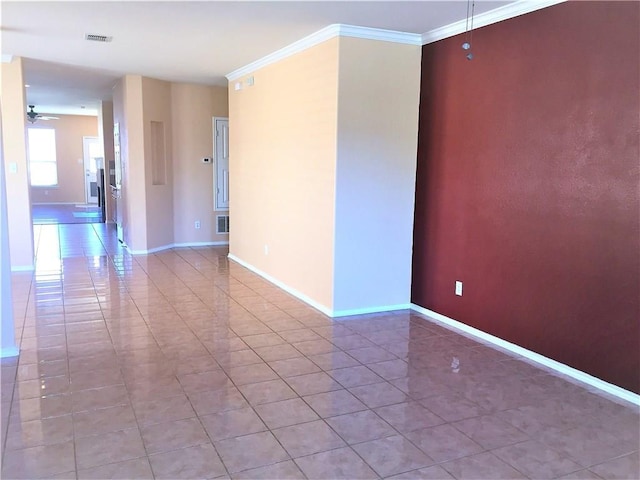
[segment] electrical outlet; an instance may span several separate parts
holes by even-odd
[[[201,227],[201,222],[199,221],[195,221],[195,229],[200,229]]]
[[[463,283],[460,281],[456,281],[455,284],[455,294],[459,296],[462,296],[463,294]]]
[[[264,247],[264,254],[267,255],[269,254],[269,248],[267,244],[265,244]]]

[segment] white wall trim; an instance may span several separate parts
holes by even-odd
[[[341,310],[333,311],[332,317],[337,318],[341,317],[359,315],[386,312],[400,310],[406,310],[411,308],[411,304],[399,304],[393,305],[371,307],[365,308],[345,310]]]
[[[227,255],[229,259],[239,264],[260,276],[283,290],[292,295],[328,316],[334,318],[366,314],[377,313],[399,310],[406,310],[411,308],[411,304],[404,304],[380,306],[370,307],[357,309],[341,310],[334,310],[317,302],[306,295],[280,281],[250,264],[242,260],[231,253]]]
[[[21,266],[11,266],[11,272],[30,272],[35,270],[35,265],[25,265]]]
[[[539,10],[554,5],[565,2],[567,0],[520,0],[474,16],[473,26],[474,30],[492,24]],[[463,33],[466,31],[466,18],[459,21],[429,31],[422,34],[422,45],[427,44]]]
[[[174,243],[161,246],[146,250],[134,250],[130,249],[127,245],[122,245],[128,250],[131,255],[147,255],[175,248],[203,247],[210,246],[225,246],[229,245],[229,241],[214,241],[212,242],[198,242],[178,243]]]
[[[0,358],[5,358],[18,356],[19,354],[19,348],[14,346],[15,347],[8,347],[0,348]]]
[[[461,331],[485,342],[499,347],[526,358],[536,363],[544,366],[569,377],[614,396],[640,406],[640,395],[617,386],[569,366],[527,349],[497,337],[438,313],[415,304],[411,304],[412,309],[451,329]]]
[[[144,250],[135,250],[131,249],[129,245],[122,245],[128,250],[131,255],[146,255],[166,250],[173,248],[173,244],[169,244],[167,245],[161,246],[150,249]]]
[[[340,36],[366,39],[413,45],[424,45],[465,32],[466,26],[466,18],[459,21],[419,34],[349,25],[341,24],[332,24],[257,60],[251,63],[233,71],[226,75],[227,81],[234,81],[259,69],[274,63],[319,44],[332,38]],[[568,0],[520,0],[474,16],[474,30],[485,26],[532,12],[567,1]]]
[[[194,247],[198,247],[219,246],[228,246],[230,241],[212,241],[210,242],[198,242],[180,243],[176,243],[172,246],[176,248]]]
[[[233,261],[253,272],[290,294],[313,307],[326,315],[331,316],[333,311],[329,308],[317,302],[306,295],[291,287],[257,268],[251,264],[242,260],[229,252],[228,258]]]
[[[338,24],[338,36],[376,40],[394,43],[406,44],[420,46],[422,38],[420,34],[389,30],[365,27],[341,24]]]
[[[274,63],[319,44],[332,38],[340,36],[359,38],[414,45],[422,45],[422,36],[418,34],[371,28],[340,24],[332,24],[260,59],[233,71],[225,76],[230,81],[234,81],[259,69]]]

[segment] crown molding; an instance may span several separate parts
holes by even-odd
[[[406,44],[420,46],[422,40],[421,35],[412,33],[380,29],[364,27],[349,25],[339,24],[339,36],[358,38],[383,41],[394,43]]]
[[[418,34],[341,24],[332,24],[260,59],[233,71],[225,76],[230,82],[250,74],[261,68],[279,61],[335,37],[350,37],[413,45],[423,45],[463,33],[466,29],[466,19],[464,19],[422,34]],[[474,16],[474,29],[480,28],[495,23],[539,10],[556,4],[563,3],[568,0],[520,0],[484,13]]]
[[[568,0],[520,0],[481,14],[474,16],[473,23],[473,30],[479,28],[532,12],[567,1]],[[466,32],[466,18],[464,19],[422,34],[422,45],[427,44]]]
[[[332,24],[316,32],[293,43],[262,58],[236,70],[226,75],[226,78],[230,81],[234,81],[259,69],[312,47],[330,39],[337,37],[347,37],[358,38],[413,45],[419,46],[422,45],[422,36],[418,34],[371,28],[340,24]]]

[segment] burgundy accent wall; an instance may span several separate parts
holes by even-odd
[[[640,4],[636,2],[568,2],[476,30],[473,34],[474,60],[466,61],[462,35],[424,46],[423,53],[414,244],[412,302],[640,394],[640,182],[639,119]],[[464,281],[463,297],[454,296],[455,280]]]

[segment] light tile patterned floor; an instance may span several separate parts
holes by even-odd
[[[442,327],[417,314],[405,311],[333,321],[227,259],[225,248],[181,249],[132,258],[118,244],[111,229],[103,225],[36,226],[37,260],[36,274],[14,274],[15,326],[21,345],[21,358],[2,361],[2,478],[308,478],[312,479],[361,478],[640,478],[638,407],[621,404]],[[451,367],[454,356],[460,362],[459,372]]]

